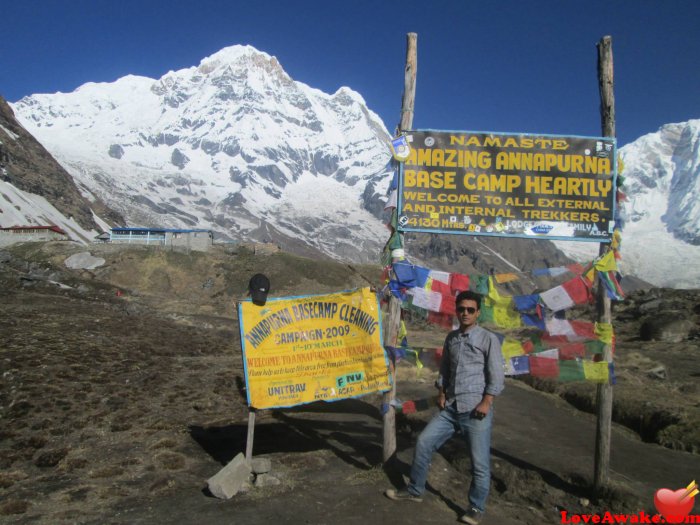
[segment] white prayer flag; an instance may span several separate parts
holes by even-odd
[[[560,285],[555,287],[540,294],[540,297],[548,308],[553,311],[558,311],[567,309],[573,307],[575,303],[564,288]]]
[[[568,337],[566,338],[573,337],[577,335],[574,329],[568,320],[552,318],[545,321],[546,329],[549,334],[553,336],[562,335]]]
[[[413,297],[412,305],[435,312],[440,312],[440,307],[442,299],[442,294],[417,287],[410,290]]]
[[[434,270],[430,270],[429,275],[429,277],[435,280],[442,282],[446,284],[449,284],[450,278],[450,273],[448,272],[438,271]]]

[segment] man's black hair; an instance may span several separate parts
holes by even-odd
[[[462,301],[467,300],[471,300],[475,301],[479,310],[481,305],[482,295],[478,293],[471,291],[462,291],[456,296],[455,303],[457,305]]]

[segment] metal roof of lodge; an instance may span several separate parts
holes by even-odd
[[[145,231],[163,233],[167,232],[172,233],[182,233],[205,232],[210,233],[212,230],[202,229],[173,229],[161,228],[139,227],[119,227],[115,228],[111,228],[111,232],[125,232],[136,231],[141,232]]]
[[[69,235],[59,227],[55,225],[47,225],[45,226],[20,226],[4,227],[0,228],[0,230],[6,230],[4,231],[10,230],[14,231],[33,230],[50,230],[60,234]]]

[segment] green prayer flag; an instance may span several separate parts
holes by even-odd
[[[494,309],[492,306],[486,305],[482,303],[478,320],[478,322],[489,323],[494,324],[495,320],[494,315]]]
[[[388,243],[384,248],[381,254],[381,257],[380,262],[382,266],[388,266],[392,261],[391,255],[391,251],[388,246]]]
[[[489,279],[487,275],[478,275],[474,276],[470,276],[470,287],[472,290],[485,296],[489,294]]]
[[[395,231],[392,235],[388,243],[388,248],[391,250],[403,248],[403,241],[401,235],[398,231]]]
[[[397,228],[398,219],[398,215],[397,208],[394,208],[392,212],[391,218],[390,221],[390,225],[395,231]]]
[[[586,353],[589,354],[602,354],[604,349],[605,345],[602,341],[596,340],[585,341]]]
[[[563,360],[559,362],[559,380],[563,382],[578,381],[585,381],[585,376],[582,362],[578,360]]]
[[[531,334],[530,339],[533,345],[532,353],[535,353],[543,351],[547,348],[542,344],[540,336],[536,334]]]

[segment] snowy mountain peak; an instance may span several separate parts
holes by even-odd
[[[622,191],[627,195],[627,202],[622,203],[622,215],[626,220],[622,235],[622,272],[636,275],[658,286],[678,288],[700,288],[700,282],[700,225],[700,119],[686,122],[663,125],[657,132],[645,135],[620,149],[620,155],[624,163]],[[587,252],[583,246],[562,242],[556,244],[568,255],[581,258],[593,256],[592,247]]]
[[[621,153],[625,166],[626,190],[631,199],[628,209],[629,221],[633,223],[648,220],[653,218],[662,225],[663,229],[678,239],[700,247],[700,120],[692,120],[685,123],[668,124],[660,128],[658,132],[646,135],[621,149]]]
[[[100,197],[127,218],[128,225],[212,228],[218,238],[247,239],[258,235],[309,246],[330,256],[362,261],[375,260],[385,239],[385,230],[376,215],[381,208],[380,200],[391,177],[387,169],[389,159],[388,134],[381,120],[367,108],[361,96],[345,86],[330,95],[291,79],[274,57],[248,46],[230,46],[202,60],[198,66],[167,73],[157,80],[129,76],[107,84],[87,84],[72,93],[26,97],[14,105],[18,118],[71,173],[86,196]]]
[[[279,66],[277,59],[262,51],[260,51],[249,45],[232,45],[224,48],[201,60],[198,69],[202,74],[207,74],[223,65],[228,65],[245,64],[254,61],[259,64],[266,62],[274,63],[274,65]]]
[[[383,122],[367,107],[362,96],[348,87],[340,87],[332,95],[291,79],[275,58],[250,46],[229,46],[201,60],[199,65],[167,73],[157,80],[129,75],[111,83],[88,83],[71,93],[25,97],[13,106],[18,120],[69,171],[82,195],[90,202],[103,201],[126,219],[127,226],[192,227],[214,229],[216,239],[274,241],[293,252],[322,253],[334,258],[361,262],[376,261],[388,234],[380,219],[385,191],[391,179],[389,135]],[[619,150],[625,164],[627,228],[623,231],[622,270],[660,286],[700,288],[700,119],[669,125]],[[569,255],[590,260],[599,247],[592,243],[557,243]]]

